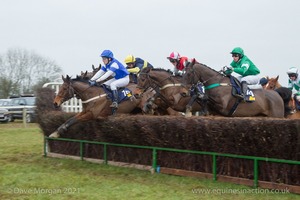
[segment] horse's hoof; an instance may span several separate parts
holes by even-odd
[[[50,135],[48,136],[51,138],[59,138],[60,136],[58,132],[56,131],[54,132]]]
[[[192,113],[190,112],[186,112],[185,117],[192,117]]]

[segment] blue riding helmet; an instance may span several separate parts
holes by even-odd
[[[259,82],[261,86],[262,85],[266,85],[268,83],[268,79],[266,77],[262,77],[264,78],[261,78]]]
[[[109,50],[104,50],[101,54],[100,56],[103,57],[105,57],[113,59],[114,57],[113,53]]]

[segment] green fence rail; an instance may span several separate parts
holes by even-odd
[[[48,152],[47,148],[47,144],[48,140],[54,140],[72,142],[78,142],[80,145],[80,157],[82,161],[84,156],[83,148],[84,144],[94,144],[103,145],[103,159],[105,164],[108,164],[107,157],[107,146],[123,147],[143,149],[147,149],[152,150],[152,168],[156,170],[157,168],[157,151],[164,151],[180,153],[186,153],[202,155],[208,155],[212,156],[213,161],[212,166],[213,180],[216,181],[217,179],[217,157],[225,157],[243,159],[254,160],[254,168],[253,172],[254,176],[254,181],[253,185],[256,189],[258,186],[258,171],[259,161],[288,164],[300,165],[300,161],[288,160],[271,158],[261,157],[250,156],[230,154],[212,152],[208,152],[191,150],[185,150],[179,149],[167,148],[148,146],[133,145],[127,144],[118,144],[103,142],[89,141],[85,140],[81,140],[62,138],[54,138],[44,137],[44,156],[46,157]]]

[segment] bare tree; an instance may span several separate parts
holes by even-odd
[[[43,84],[43,81],[56,79],[60,77],[62,70],[55,62],[47,58],[42,57],[34,52],[30,52],[24,49],[9,49],[5,54],[0,56],[0,80],[1,87],[0,92],[0,98],[7,98],[7,96],[14,94],[19,94],[24,92],[29,93],[27,92],[34,93],[33,89],[37,87],[37,84]],[[3,86],[1,83],[5,83]]]

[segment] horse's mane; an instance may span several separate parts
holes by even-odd
[[[77,74],[76,78],[72,78],[71,81],[76,81],[86,83],[88,83],[89,79],[90,78],[86,77],[79,76]]]
[[[170,69],[158,68],[152,68],[153,71],[159,71],[168,72],[166,73],[172,74],[172,71]]]
[[[155,71],[159,71],[166,72],[170,74],[174,73],[169,69],[165,70],[167,69],[160,68],[146,67],[144,68],[139,72],[142,73],[148,73],[150,70]]]
[[[222,75],[223,75],[221,72],[214,69],[210,67],[205,64],[201,63],[199,63],[199,64],[204,66]]]

